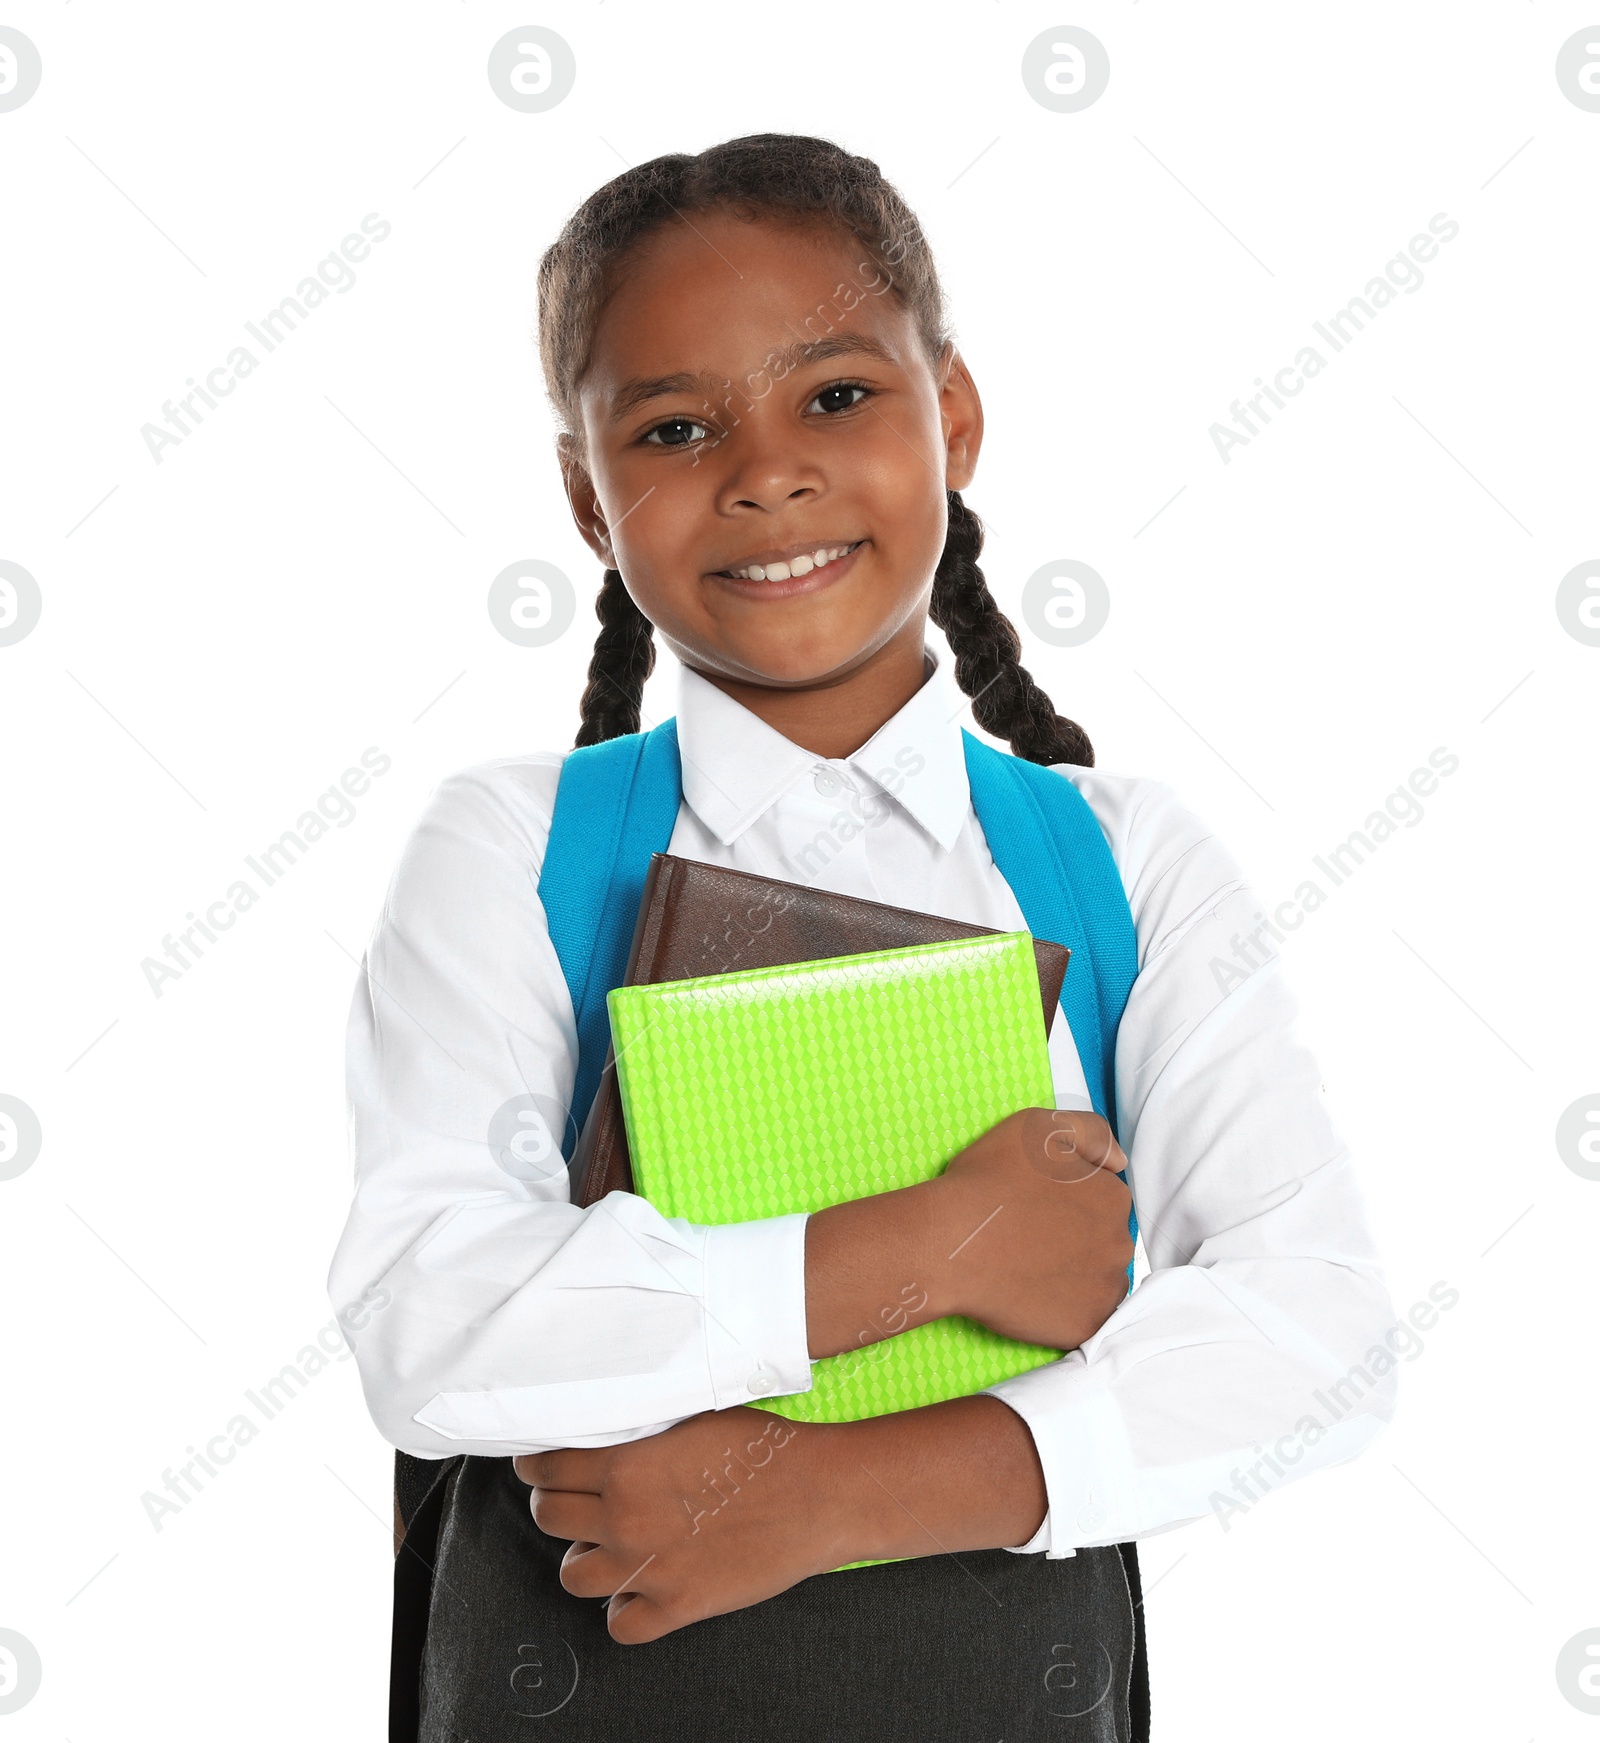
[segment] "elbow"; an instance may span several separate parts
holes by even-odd
[[[417,1420],[437,1392],[424,1375],[407,1376],[398,1372],[386,1353],[369,1344],[364,1352],[358,1352],[357,1363],[368,1414],[381,1438],[398,1451],[416,1458],[433,1461],[454,1457],[464,1451],[479,1451],[478,1447],[459,1444]]]
[[[421,1402],[414,1397],[376,1389],[366,1386],[368,1412],[380,1436],[398,1451],[419,1459],[437,1461],[455,1456],[461,1450],[420,1425],[415,1419],[415,1410],[421,1408]]]
[[[1384,1296],[1385,1311],[1383,1328],[1376,1332],[1365,1358],[1367,1366],[1380,1373],[1384,1383],[1371,1409],[1385,1423],[1392,1421],[1404,1372],[1421,1359],[1445,1329],[1443,1322],[1460,1300],[1460,1290],[1442,1278],[1433,1283],[1401,1312]]]
[[[1330,1432],[1337,1428],[1350,1449],[1344,1456],[1353,1456],[1393,1421],[1407,1369],[1422,1359],[1443,1328],[1443,1320],[1460,1301],[1459,1291],[1445,1279],[1433,1283],[1418,1299],[1398,1310],[1380,1281],[1372,1274],[1359,1279],[1362,1296],[1360,1311],[1352,1317],[1340,1357],[1330,1362],[1324,1384],[1315,1395],[1316,1411]]]
[[[452,1456],[458,1450],[415,1420],[436,1389],[426,1371],[407,1372],[418,1367],[414,1355],[409,1363],[402,1360],[398,1322],[402,1316],[393,1312],[394,1292],[384,1282],[369,1284],[359,1295],[343,1301],[337,1289],[329,1287],[338,1320],[356,1365],[368,1414],[381,1437],[397,1450],[419,1458],[435,1460]]]
[[[350,1340],[368,1414],[380,1437],[399,1452],[421,1460],[438,1461],[465,1455],[495,1457],[546,1449],[545,1444],[528,1444],[506,1432],[493,1409],[478,1413],[483,1419],[464,1423],[450,1401],[460,1398],[461,1375],[451,1369],[453,1351],[446,1340],[424,1334],[427,1316],[411,1310],[415,1305],[407,1300],[406,1309],[373,1318]],[[494,1395],[491,1389],[477,1393],[488,1403]]]

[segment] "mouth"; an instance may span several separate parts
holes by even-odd
[[[783,598],[815,591],[844,577],[866,540],[826,541],[757,553],[728,568],[713,572],[713,577],[746,597]]]

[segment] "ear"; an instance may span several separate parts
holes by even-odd
[[[569,434],[564,433],[557,438],[557,448],[564,486],[576,527],[590,550],[608,570],[616,567],[607,523],[590,475],[579,454],[576,440]]]
[[[946,489],[965,490],[974,477],[984,429],[983,410],[976,385],[964,361],[952,347],[947,351],[939,373],[939,404],[946,451]]]

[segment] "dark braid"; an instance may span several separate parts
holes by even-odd
[[[581,722],[574,748],[596,743],[639,731],[643,686],[656,661],[652,626],[628,593],[619,570],[607,569],[595,609],[602,626],[597,637],[580,706]]]
[[[996,604],[977,561],[983,542],[983,524],[956,492],[950,491],[947,540],[936,570],[929,610],[930,618],[945,634],[955,658],[954,676],[970,700],[974,719],[991,735],[1008,741],[1017,757],[1043,765],[1066,763],[1087,767],[1094,765],[1093,745],[1079,724],[1058,715],[1051,700],[1019,662],[1021,643],[1014,626]]]
[[[818,137],[760,133],[727,141],[697,155],[669,154],[633,167],[600,188],[579,207],[541,259],[538,276],[540,354],[550,398],[560,424],[558,444],[565,465],[581,465],[582,431],[576,391],[589,362],[599,319],[620,264],[656,230],[713,208],[781,222],[836,225],[854,237],[915,322],[928,356],[937,363],[952,340],[936,265],[915,216],[875,163]],[[982,541],[981,523],[951,492],[949,534],[936,574],[929,614],[951,642],[957,683],[971,697],[978,724],[1030,762],[1093,765],[1093,748],[1081,728],[1057,715],[1049,699],[1018,662],[1020,639],[991,597],[976,560]],[[642,684],[655,663],[651,625],[631,599],[618,572],[609,569],[595,609],[602,626],[589,667],[576,746],[592,744],[639,730]]]

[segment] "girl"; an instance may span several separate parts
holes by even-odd
[[[1159,782],[1094,772],[1091,742],[1034,684],[978,566],[981,526],[963,501],[983,438],[979,393],[951,341],[932,258],[913,217],[874,164],[818,139],[766,134],[632,168],[580,207],[540,267],[540,340],[571,511],[605,573],[577,746],[638,747],[641,693],[658,633],[680,660],[673,853],[1008,930],[1027,925],[1018,889],[1040,874],[985,833],[974,776],[984,755],[1025,774],[1043,812],[1092,820],[1066,878],[1082,901],[1102,859],[1127,936],[1127,981],[1102,1020],[1057,1018],[1050,1039],[1057,1108],[1021,1110],[961,1154],[935,1182],[805,1215],[710,1227],[664,1217],[627,1192],[579,1209],[561,1165],[588,1110],[573,1095],[595,1072],[547,903],[587,842],[557,830],[563,778],[600,752],[514,755],[443,782],[403,854],[357,985],[348,1040],[356,1200],[329,1279],[379,1428],[400,1452],[393,1735],[465,1739],[1130,1739],[1148,1728],[1135,1539],[1211,1514],[1225,1526],[1280,1482],[1355,1455],[1389,1417],[1392,1359],[1376,1363],[1391,1314],[1343,1144],[1331,1126],[1274,960],[1233,941],[1270,931],[1231,857]],[[845,1426],[789,1424],[760,1400],[809,1388],[811,1361],[951,1312],[1070,1353],[976,1396]],[[1151,1269],[1128,1296],[1127,1171]],[[957,724],[966,706],[1014,756],[997,758]],[[924,645],[931,616],[951,652]]]

